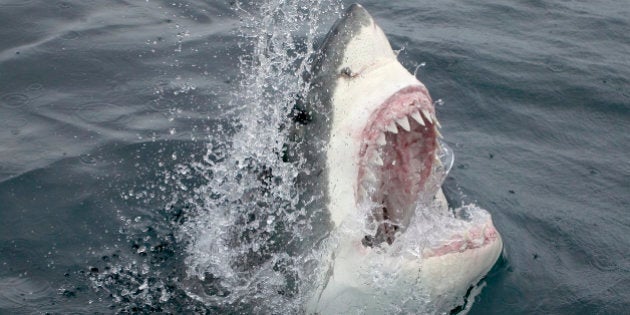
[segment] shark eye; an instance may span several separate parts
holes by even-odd
[[[352,78],[356,76],[356,73],[352,73],[354,72],[348,67],[344,67],[340,72],[341,75],[350,78]]]

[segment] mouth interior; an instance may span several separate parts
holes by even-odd
[[[361,159],[358,182],[358,203],[368,203],[371,209],[370,220],[376,229],[374,235],[366,235],[362,244],[371,247],[386,242],[391,245],[395,240],[397,233],[403,232],[413,215],[416,201],[425,194],[431,199],[440,187],[426,187],[434,171],[434,164],[439,160],[435,157],[438,146],[437,140],[439,123],[435,117],[434,110],[425,94],[412,93],[411,95],[396,95],[373,114],[364,131],[364,142],[361,153]]]

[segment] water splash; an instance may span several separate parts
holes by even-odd
[[[338,17],[342,6],[335,0],[311,1],[269,1],[256,7],[235,3],[241,18],[240,36],[243,40],[240,46],[244,53],[240,60],[241,82],[231,98],[234,106],[243,112],[230,128],[238,131],[228,140],[220,129],[212,138],[202,161],[178,165],[172,176],[181,184],[180,194],[173,203],[183,203],[189,218],[179,229],[178,239],[187,245],[186,265],[188,277],[206,282],[204,286],[187,285],[187,295],[209,306],[242,311],[293,313],[301,308],[304,292],[309,290],[309,278],[313,276],[313,261],[318,261],[321,254],[316,248],[305,250],[301,245],[313,236],[313,215],[299,206],[299,192],[295,185],[299,164],[283,163],[281,153],[288,134],[289,115],[297,98],[308,93],[308,84],[301,76],[310,69],[316,40],[328,29],[320,29],[320,25],[330,25],[323,20]],[[192,178],[202,183],[191,187],[185,183]]]

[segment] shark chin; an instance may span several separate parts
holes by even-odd
[[[306,190],[320,193],[323,206],[329,211],[334,247],[332,258],[325,264],[320,282],[306,306],[307,313],[328,314],[364,313],[445,313],[469,308],[465,299],[490,270],[502,252],[503,244],[488,212],[473,205],[456,210],[450,209],[440,187],[452,164],[452,153],[440,140],[440,124],[427,88],[400,64],[383,31],[362,6],[355,4],[350,6],[328,33],[317,55],[309,80],[311,87],[308,98],[295,114],[304,123],[292,134],[304,138],[302,146],[309,170]],[[321,187],[312,183],[322,181]],[[319,141],[308,141],[318,136]]]

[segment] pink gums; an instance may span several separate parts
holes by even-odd
[[[436,148],[436,134],[431,124],[427,124],[422,130],[404,136],[387,133],[387,143],[393,142],[394,152],[390,152],[384,156],[385,164],[382,171],[389,171],[393,174],[400,174],[394,179],[399,187],[405,189],[407,194],[412,194],[412,188],[422,188],[430,174],[433,163],[433,155]],[[419,85],[405,88],[397,92],[385,101],[378,109],[373,112],[361,134],[363,142],[359,155],[360,165],[358,177],[359,184],[366,172],[367,162],[374,154],[378,154],[374,148],[379,147],[376,143],[386,126],[396,119],[407,116],[414,110],[425,110],[435,118],[435,110],[428,92],[424,86]],[[418,170],[418,165],[412,165],[411,161],[422,161],[423,165]],[[412,177],[407,174],[417,173],[418,182]],[[421,147],[420,151],[408,150],[412,147]],[[392,165],[392,160],[396,160],[396,165]],[[411,124],[415,123],[410,118]],[[408,196],[414,198],[417,196]]]

